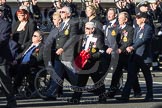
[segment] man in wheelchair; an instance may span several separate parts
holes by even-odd
[[[31,90],[34,90],[34,75],[32,75],[32,73],[34,69],[36,73],[40,65],[43,65],[43,35],[42,37],[43,33],[42,32],[38,30],[39,31],[35,31],[32,37],[32,42],[28,42],[25,46],[25,50],[17,56],[13,64],[16,64],[14,65],[15,67],[15,71],[16,73],[14,81],[14,85],[15,93],[17,92],[18,94],[18,89],[21,85],[24,78],[24,77],[29,76],[27,80],[29,81],[29,83]]]

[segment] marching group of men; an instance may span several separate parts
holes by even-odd
[[[119,82],[123,73],[123,69],[127,70],[127,80],[122,91],[121,97],[117,97],[116,99],[123,102],[128,102],[132,87],[134,91],[134,97],[138,97],[142,95],[141,89],[139,84],[137,75],[140,69],[143,72],[146,83],[147,92],[144,101],[153,101],[153,83],[150,68],[152,61],[152,41],[156,31],[155,25],[154,27],[152,14],[160,21],[162,11],[161,6],[161,1],[156,1],[152,3],[145,3],[141,4],[135,9],[134,2],[130,0],[120,1],[116,1],[117,8],[110,8],[105,12],[100,13],[95,10],[100,10],[105,11],[101,7],[99,0],[94,0],[87,4],[85,10],[85,16],[78,17],[78,12],[76,15],[76,7],[71,0],[67,0],[65,4],[60,6],[56,2],[61,2],[59,0],[54,3],[55,10],[50,17],[53,24],[53,26],[48,36],[45,41],[42,32],[38,30],[34,32],[31,40],[25,44],[22,52],[15,57],[13,57],[11,46],[9,44],[10,40],[12,18],[10,18],[5,14],[5,6],[1,3],[0,12],[0,48],[2,52],[0,54],[0,82],[5,92],[7,99],[7,108],[14,108],[17,106],[13,88],[16,89],[20,86],[23,76],[30,73],[30,67],[36,67],[44,62],[45,66],[49,66],[49,61],[53,66],[54,70],[51,74],[51,78],[50,85],[45,94],[46,96],[45,100],[56,100],[57,95],[60,91],[65,77],[70,83],[74,91],[72,98],[67,101],[70,103],[80,103],[83,90],[93,91],[93,93],[99,96],[98,101],[100,103],[105,103],[107,98],[114,98],[119,88]],[[106,75],[113,72],[110,87],[106,93],[104,82]],[[17,66],[14,85],[13,87],[9,75],[12,71],[10,67]],[[91,88],[86,88],[86,84],[90,75],[95,85]],[[38,19],[42,17],[31,13],[33,15],[32,19],[36,21],[37,25],[39,25]],[[158,28],[157,35],[160,35],[161,28]],[[36,0],[32,5],[36,6]],[[135,16],[131,15],[133,10]],[[62,82],[58,81],[58,77]],[[81,15],[84,12],[80,12]]]

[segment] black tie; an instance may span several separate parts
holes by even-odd
[[[119,33],[122,33],[122,27],[119,26],[119,30],[118,28]]]

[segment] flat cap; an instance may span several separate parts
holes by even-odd
[[[140,2],[142,3],[138,4],[137,8],[138,6],[139,8],[143,6],[149,6],[149,2],[147,1],[143,1],[145,2]]]

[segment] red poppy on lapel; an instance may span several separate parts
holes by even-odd
[[[34,52],[35,55],[38,56],[39,50],[39,48],[36,48]]]
[[[35,53],[38,53],[39,52],[39,48],[36,48],[35,51]]]
[[[114,23],[113,26],[114,28],[117,27],[117,24]]]
[[[124,32],[122,32],[124,36],[127,36],[128,34],[129,33],[125,30],[122,31]]]

